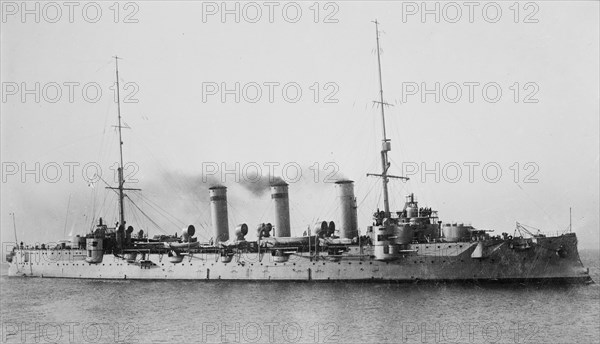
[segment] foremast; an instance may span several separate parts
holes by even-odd
[[[114,56],[115,62],[116,86],[118,125],[117,124],[119,144],[119,166],[117,170],[118,180],[118,187],[114,188],[112,187],[108,187],[109,189],[118,190],[119,202],[119,224],[117,229],[117,247],[123,249],[125,232],[129,233],[134,229],[125,227],[126,221],[125,223],[124,203],[125,195],[124,190],[130,190],[139,191],[140,189],[127,188],[123,187],[125,182],[124,177],[123,148],[122,131],[122,119],[120,103],[120,88],[119,79],[118,60],[121,59],[117,56]]]

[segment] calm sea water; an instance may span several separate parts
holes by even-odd
[[[8,278],[4,265],[0,286],[1,292],[2,343],[48,343],[52,342],[93,343],[178,343],[182,342],[207,343],[499,343],[595,343],[600,342],[600,284],[586,285],[541,285],[377,284],[246,282],[164,281],[103,281],[21,278]],[[600,251],[581,251],[581,257],[596,282],[600,282]]]

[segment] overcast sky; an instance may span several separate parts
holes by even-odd
[[[201,238],[211,237],[207,186],[217,182],[228,186],[230,226],[244,222],[253,228],[260,222],[274,222],[269,192],[260,193],[272,165],[274,174],[290,181],[292,234],[299,235],[316,220],[337,220],[336,188],[329,181],[341,178],[355,179],[361,231],[371,222],[371,212],[382,206],[380,181],[364,175],[381,171],[379,156],[381,134],[380,109],[371,102],[379,97],[374,18],[381,23],[382,66],[388,137],[392,140],[390,174],[410,174],[411,181],[390,183],[392,208],[402,208],[405,195],[414,191],[421,205],[437,209],[443,222],[466,222],[480,228],[512,233],[516,220],[553,234],[569,226],[569,207],[573,207],[573,228],[585,249],[599,246],[599,6],[597,1],[515,2],[429,3],[423,9],[420,2],[365,1],[257,3],[229,2],[224,9],[220,2],[123,2],[116,8],[112,2],[62,4],[6,2],[2,3],[1,62],[2,85],[1,146],[2,173],[1,212],[2,242],[15,241],[10,213],[15,212],[18,240],[43,242],[88,232],[93,220],[101,215],[111,223],[117,221],[116,198],[101,179],[90,183],[82,174],[94,177],[94,167],[100,167],[104,181],[114,186],[114,165],[118,161],[117,108],[114,98],[114,54],[123,58],[119,62],[123,121],[124,159],[127,164],[128,187],[144,189],[128,193],[135,203],[167,232],[173,233],[189,223],[198,226]],[[128,223],[157,235],[161,232],[130,205],[126,208]],[[259,184],[251,184],[259,165]],[[303,177],[296,181],[296,168],[301,167]],[[223,176],[223,166],[234,172]]]

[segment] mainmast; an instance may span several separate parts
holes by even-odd
[[[384,217],[389,218],[391,214],[390,213],[388,187],[389,178],[394,178],[408,180],[406,177],[392,176],[387,173],[390,166],[388,158],[388,153],[391,149],[391,140],[387,138],[385,119],[385,106],[391,105],[384,101],[381,64],[379,34],[378,25],[379,23],[376,19],[374,22],[376,29],[377,57],[379,82],[379,90],[380,96],[378,101],[373,101],[380,105],[381,111],[382,135],[382,140],[381,159],[382,169],[381,174],[367,174],[367,176],[377,176],[382,178],[384,209],[385,215]]]
[[[389,217],[390,211],[389,206],[388,185],[387,171],[390,165],[388,160],[387,152],[391,149],[391,143],[389,139],[388,140],[386,135],[385,114],[385,106],[383,94],[383,90],[381,66],[380,51],[378,21],[375,20],[377,51],[378,71],[380,91],[380,98],[379,102],[381,110],[382,134],[382,147],[381,154],[382,172],[381,174],[382,180],[384,203],[384,209],[386,217]]]
[[[120,100],[119,73],[118,70],[118,56],[114,56],[115,60],[116,80],[117,109],[118,115],[118,124],[119,142],[120,164],[118,170],[118,176],[119,204],[119,211],[120,225],[125,226],[124,203],[124,190],[123,167],[123,152],[122,129],[121,121]]]

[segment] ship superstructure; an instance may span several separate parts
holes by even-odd
[[[388,154],[391,150],[391,140],[386,136],[385,107],[379,50],[379,23],[375,20],[380,94],[376,102],[380,108],[382,125],[381,172],[367,175],[381,178],[383,191],[383,209],[374,212],[371,225],[361,234],[358,225],[357,207],[353,180],[338,180],[336,184],[341,222],[320,221],[302,237],[291,237],[289,197],[290,189],[288,184],[280,180],[272,182],[270,195],[275,213],[274,222],[255,225],[257,240],[246,240],[250,227],[243,222],[232,231],[229,227],[227,188],[221,184],[209,188],[210,209],[213,233],[210,242],[200,242],[195,236],[196,228],[190,225],[174,236],[165,235],[148,238],[143,231],[135,232],[134,227],[126,224],[123,202],[129,189],[124,187],[120,104],[118,110],[120,165],[118,169],[118,186],[112,189],[119,194],[119,222],[111,228],[100,218],[92,232],[82,237],[76,235],[70,243],[62,243],[55,247],[18,245],[7,255],[10,276],[48,277],[107,279],[275,280],[294,281],[510,281],[554,280],[580,282],[591,282],[588,271],[579,260],[576,234],[569,233],[553,237],[530,233],[523,225],[517,223],[518,233],[492,236],[490,232],[459,223],[444,223],[433,208],[421,207],[413,194],[408,195],[401,210],[391,212],[387,185],[391,179],[408,179],[389,174]],[[118,58],[115,59],[118,84]]]

